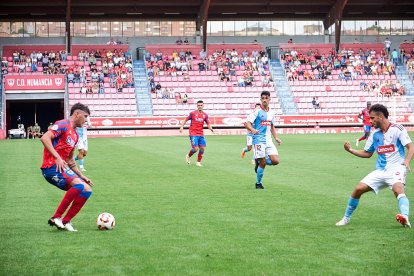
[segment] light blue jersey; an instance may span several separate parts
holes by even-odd
[[[85,140],[86,138],[87,140],[87,127],[78,127],[77,126],[76,131],[78,134],[79,135],[79,139]]]
[[[273,143],[272,140],[271,128],[272,128],[275,122],[275,115],[274,111],[270,110],[266,112],[262,109],[257,109],[252,113],[248,116],[247,120],[251,123],[254,129],[258,130],[257,134],[253,135],[253,145],[260,144],[264,144]]]
[[[364,148],[365,151],[372,153],[375,151],[377,152],[378,156],[376,164],[376,169],[383,170],[387,169],[391,167],[397,166],[402,164],[405,158],[405,146],[412,142],[406,130],[402,125],[396,124],[392,124],[384,134],[380,129],[375,130],[370,136]]]

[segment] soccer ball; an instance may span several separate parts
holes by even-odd
[[[100,213],[97,219],[97,225],[99,230],[110,230],[114,228],[115,226],[115,219],[113,215],[109,213]]]

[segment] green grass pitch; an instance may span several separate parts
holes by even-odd
[[[245,144],[245,136],[208,136],[202,169],[195,166],[195,155],[191,166],[185,165],[185,156],[190,147],[187,136],[175,137],[115,138],[89,139],[89,155],[86,159],[87,174],[95,183],[94,192],[90,200],[72,223],[80,232],[74,233],[60,231],[48,226],[47,222],[63,196],[63,192],[49,184],[41,177],[40,168],[43,148],[39,140],[0,140],[0,275],[356,275],[414,275],[414,229],[405,229],[394,220],[399,207],[391,191],[384,190],[377,196],[371,193],[364,195],[349,225],[339,228],[334,225],[342,216],[349,196],[358,181],[374,168],[376,158],[362,159],[353,156],[343,150],[343,140],[355,141],[359,134],[322,135],[282,135],[283,144],[278,148],[281,159],[281,165],[266,168],[263,183],[265,190],[254,190],[255,176],[250,160],[251,152],[242,160],[239,153]],[[115,216],[117,224],[113,231],[97,231],[96,218],[100,212],[110,212]],[[414,173],[408,173],[406,194],[414,203]]]

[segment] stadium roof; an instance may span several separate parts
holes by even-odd
[[[297,20],[309,19],[316,20],[328,20],[332,25],[334,15],[341,13],[343,20],[364,19],[368,20],[403,19],[414,19],[414,1],[410,0],[34,0],[2,0],[0,4],[0,21],[82,21],[95,20],[99,21],[118,20],[194,20],[200,22],[207,20],[256,20],[260,19],[269,20],[288,19]],[[67,14],[67,7],[71,8]]]

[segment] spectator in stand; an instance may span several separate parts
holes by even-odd
[[[199,54],[199,58],[202,60],[206,60],[207,58],[207,51],[206,53],[205,49],[202,49]]]
[[[183,42],[180,36],[176,41],[177,46],[178,45],[182,45]]]
[[[183,42],[186,46],[187,45],[189,44],[189,39],[186,37]]]
[[[384,42],[385,50],[387,55],[391,54],[390,53],[391,46],[392,42],[390,41],[388,37],[387,37]]]
[[[291,38],[290,38],[287,43],[292,44],[293,43],[293,39]]]
[[[206,71],[206,67],[204,62],[199,62],[198,64],[199,72],[204,71]]]
[[[312,103],[313,107],[315,110],[320,108],[320,104],[318,98],[319,97],[313,97],[313,99],[311,103]]]
[[[398,66],[399,62],[398,62],[399,60],[398,51],[395,49],[394,48],[391,54],[392,60],[394,65],[397,66]]]

